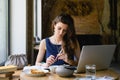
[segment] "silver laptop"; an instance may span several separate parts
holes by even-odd
[[[96,70],[108,69],[111,63],[113,56],[113,55],[115,51],[116,45],[112,44],[113,45],[93,45],[83,46],[82,49],[79,61],[77,68],[77,73],[81,72],[85,72],[85,65],[88,64],[95,64],[96,66]]]

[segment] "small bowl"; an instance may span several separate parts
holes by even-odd
[[[56,69],[56,74],[57,74],[62,77],[65,77],[72,76],[74,72],[74,69],[65,68],[65,65],[61,65],[63,66],[58,66]]]
[[[59,66],[51,66],[49,67],[50,71],[50,72],[55,73],[56,73],[56,68]]]

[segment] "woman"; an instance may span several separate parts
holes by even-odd
[[[42,40],[41,41],[39,46],[39,50],[38,55],[36,61],[36,65],[46,66],[47,67],[51,65],[58,65],[67,64],[76,66],[78,62],[80,54],[80,49],[79,44],[76,38],[74,24],[73,18],[70,15],[66,14],[61,14],[59,15],[54,19],[52,23],[53,35],[49,37]],[[45,54],[46,61],[45,63],[41,63],[44,57]]]

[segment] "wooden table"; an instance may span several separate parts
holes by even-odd
[[[20,80],[20,75],[22,71],[23,70],[18,70],[16,71],[3,74],[0,74],[0,80]]]
[[[53,73],[49,73],[45,75],[47,76],[37,77],[33,77],[27,76],[23,71],[20,75],[20,80],[75,80],[76,78],[85,77],[85,73],[75,74],[71,77],[61,77],[56,74]],[[119,79],[120,75],[120,74],[119,74],[114,71],[110,69],[109,70],[97,71],[96,74],[97,77],[110,76],[115,78],[115,80],[119,80],[120,78]]]

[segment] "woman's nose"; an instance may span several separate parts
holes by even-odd
[[[63,34],[63,30],[62,31],[61,29],[60,34]]]

